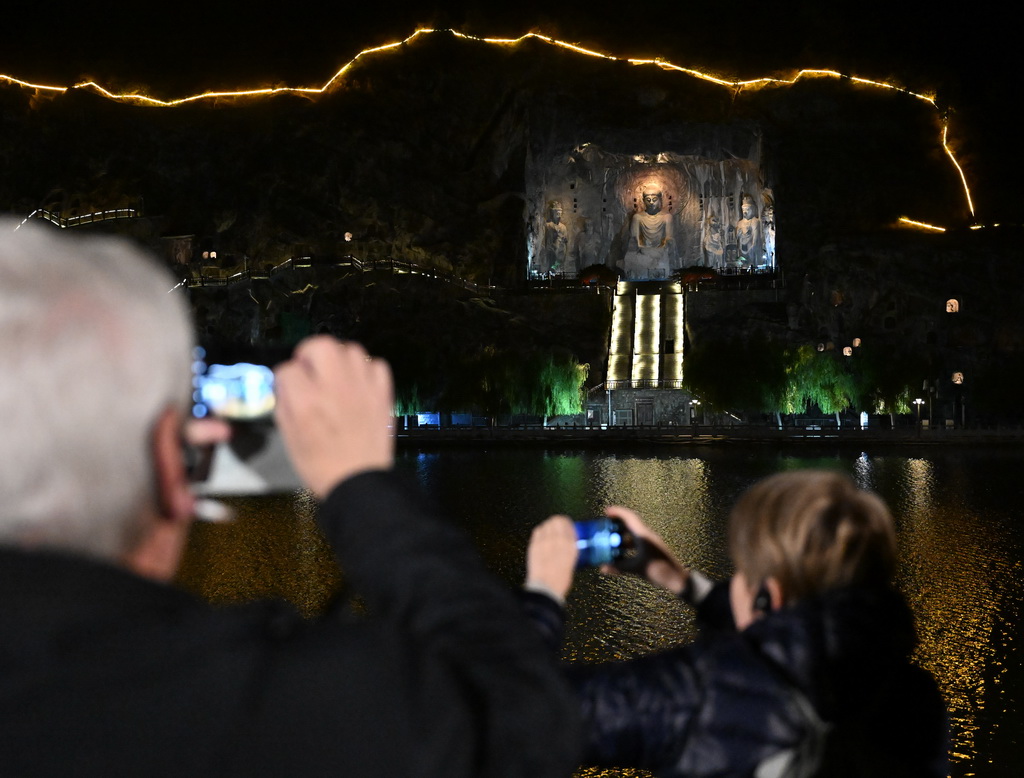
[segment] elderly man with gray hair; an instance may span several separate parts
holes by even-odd
[[[185,303],[168,275],[127,244],[110,239],[73,240],[40,227],[0,221],[0,710],[0,763],[3,774],[20,776],[217,775],[566,776],[575,763],[576,721],[556,668],[510,592],[488,576],[463,536],[429,515],[393,476],[392,389],[389,367],[357,346],[321,336],[304,342],[277,371],[277,422],[296,470],[321,503],[318,519],[368,612],[357,618],[339,603],[311,622],[280,603],[215,608],[169,584],[182,557],[195,505],[184,463],[184,440],[197,430],[189,412],[192,338]]]

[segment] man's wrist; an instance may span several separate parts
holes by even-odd
[[[544,582],[537,580],[527,580],[522,587],[524,591],[532,592],[546,596],[551,599],[559,605],[564,607],[565,603],[565,598],[556,593],[551,587]]]
[[[347,483],[361,476],[378,473],[387,473],[392,471],[392,467],[377,467],[369,466],[365,468],[353,470],[346,470],[344,473],[338,474],[332,479],[323,479],[323,482],[330,484],[321,492],[311,486],[309,487],[314,493],[320,502],[326,501],[328,497],[342,486]]]

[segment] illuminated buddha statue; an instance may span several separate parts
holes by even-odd
[[[630,243],[626,258],[627,275],[632,278],[667,278],[669,271],[670,261],[674,251],[674,226],[671,214],[663,210],[662,190],[660,186],[650,184],[643,186],[642,193],[644,210],[633,214],[630,226]]]
[[[662,210],[662,193],[660,187],[648,185],[643,188],[643,198],[644,210],[633,215],[631,227],[631,237],[641,251],[645,248],[664,248],[674,241],[673,225],[671,215]]]
[[[761,223],[756,211],[753,200],[750,196],[744,195],[741,207],[742,217],[736,224],[738,263],[759,265],[762,258],[762,246]]]

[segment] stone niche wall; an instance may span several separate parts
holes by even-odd
[[[595,264],[617,269],[626,280],[661,279],[682,267],[705,266],[722,270],[748,268],[772,268],[775,264],[774,194],[763,172],[760,131],[731,132],[731,150],[720,146],[705,154],[668,151],[653,153],[623,153],[588,144],[549,158],[537,160],[529,173],[531,198],[528,219],[528,273],[532,278],[555,273],[572,274]]]

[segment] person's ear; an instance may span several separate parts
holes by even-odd
[[[759,609],[766,613],[780,609],[785,603],[783,590],[778,580],[772,576],[763,581],[758,594],[759,598],[763,592],[766,601],[764,606],[766,607]]]
[[[155,497],[157,513],[162,518],[174,521],[190,520],[194,511],[195,499],[191,491],[184,458],[184,443],[182,437],[183,419],[181,410],[168,405],[161,413],[154,425],[151,443],[156,492]]]

